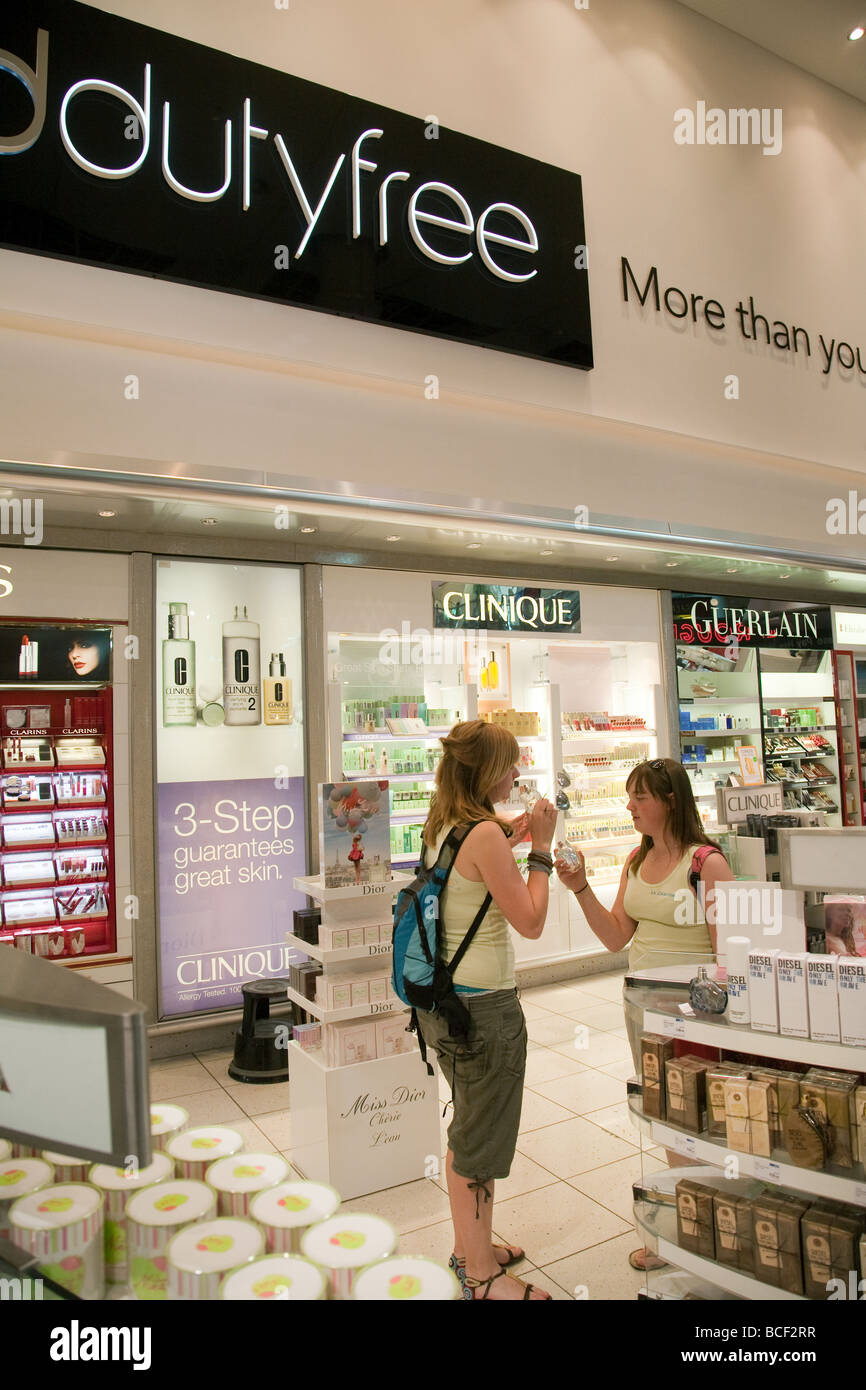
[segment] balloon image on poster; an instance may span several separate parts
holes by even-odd
[[[320,785],[321,826],[320,839],[320,859],[326,887],[336,888],[384,882],[391,878],[388,782],[371,780]]]

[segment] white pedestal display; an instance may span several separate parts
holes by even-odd
[[[323,1050],[306,1051],[293,1042],[289,1048],[290,1111],[292,1118],[292,1163],[305,1178],[333,1185],[344,1201],[432,1175],[439,1165],[438,1089],[436,1076],[429,1076],[417,1049],[343,1066],[327,1066]],[[393,898],[412,878],[402,873],[383,886],[383,894],[356,889],[326,890],[316,878],[297,879],[295,886],[321,903],[322,926],[371,923],[387,920]],[[342,953],[315,950],[327,974],[358,968],[360,960],[328,960]],[[372,970],[382,970],[383,952],[368,957]],[[394,1017],[402,1017],[400,1001],[388,1001]],[[369,1016],[373,1008],[363,1006],[345,1012]],[[311,1009],[327,1021],[328,1011]]]

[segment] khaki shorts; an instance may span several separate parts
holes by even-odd
[[[449,1038],[447,1022],[437,1015],[418,1011],[418,1025],[427,1047],[437,1053],[440,1067],[452,1090],[453,1117],[447,1134],[456,1174],[472,1181],[507,1178],[514,1157],[521,1114],[527,1047],[526,1025],[516,988],[479,995],[460,995],[471,1015],[472,1024],[466,1038]]]

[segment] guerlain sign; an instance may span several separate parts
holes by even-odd
[[[0,20],[0,242],[5,246],[284,302],[586,368],[593,366],[581,177],[441,127],[429,118],[412,117],[66,0],[5,5]]]

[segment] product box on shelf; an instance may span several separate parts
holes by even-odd
[[[839,1013],[837,966],[837,956],[812,954],[807,957],[806,964],[810,1029],[810,1035],[813,1041],[840,1043],[841,1039]]]
[[[858,1085],[855,1090],[854,1109],[854,1124],[852,1128],[852,1137],[856,1139],[857,1149],[857,1156],[860,1162],[866,1166],[866,1086]]]
[[[769,1119],[771,1148],[782,1148],[784,1141],[784,1128],[787,1117],[799,1106],[801,1074],[772,1068],[752,1067],[750,1077],[768,1082],[767,1099]]]
[[[749,980],[749,1005],[751,1016],[751,1028],[757,1031],[778,1033],[779,1029],[776,972],[775,964],[777,952],[762,950],[749,950],[748,960]]]
[[[779,1029],[781,1035],[805,1039],[809,1037],[809,1020],[806,969],[807,953],[779,953],[776,959]]]
[[[866,957],[839,957],[837,965],[838,998],[841,1042],[845,1045],[866,1048]]]
[[[804,1293],[800,1222],[809,1207],[808,1202],[788,1193],[764,1193],[754,1201],[753,1218],[755,1277],[763,1282],[797,1295]]]
[[[371,1019],[358,1019],[330,1025],[324,1029],[325,1041],[325,1060],[329,1066],[338,1067],[375,1060],[377,1056],[376,1020]]]
[[[707,1132],[711,1135],[725,1137],[727,1133],[725,1099],[725,1082],[735,1076],[744,1086],[750,1074],[748,1070],[735,1063],[722,1063],[714,1064],[706,1073]]]
[[[667,1119],[666,1086],[665,1068],[667,1061],[673,1057],[673,1043],[671,1039],[661,1035],[645,1034],[641,1036],[643,1112],[646,1116],[663,1120]]]
[[[669,1058],[665,1063],[667,1119],[694,1133],[701,1133],[704,1127],[704,1114],[706,1102],[706,1075],[709,1065],[705,1059],[689,1056],[684,1056],[677,1058]]]
[[[738,1077],[732,1077],[724,1081],[726,1125],[726,1139],[728,1148],[735,1152],[751,1153],[750,1134],[748,1082]]]
[[[676,1184],[678,1245],[684,1249],[710,1260],[715,1258],[714,1199],[717,1190],[710,1186],[691,1179],[682,1179]]]
[[[804,1272],[804,1292],[808,1299],[829,1299],[831,1292],[831,1280],[841,1280],[847,1294],[851,1284],[851,1276],[853,1272],[855,1288],[858,1280],[858,1249],[866,1220],[865,1214],[855,1215],[849,1207],[837,1202],[822,1201],[813,1204],[801,1218],[801,1232]]]
[[[321,908],[309,908],[295,909],[293,913],[293,934],[301,939],[305,940],[312,944],[319,944],[319,930],[321,919]]]
[[[750,1276],[754,1270],[753,1197],[730,1190],[730,1184],[726,1183],[723,1188],[714,1192],[713,1209],[715,1236],[715,1257],[718,1263],[737,1269]]]
[[[386,1017],[375,1020],[377,1052],[379,1058],[415,1051],[418,1046],[414,1035],[407,1031],[407,1016],[404,1012],[393,1017]]]
[[[856,1093],[856,1076],[844,1080],[829,1076],[817,1069],[811,1069],[800,1082],[800,1103],[802,1108],[816,1115],[820,1124],[829,1128],[829,1158],[834,1165],[846,1168],[852,1167],[854,1162],[851,1139],[851,1095]]]

